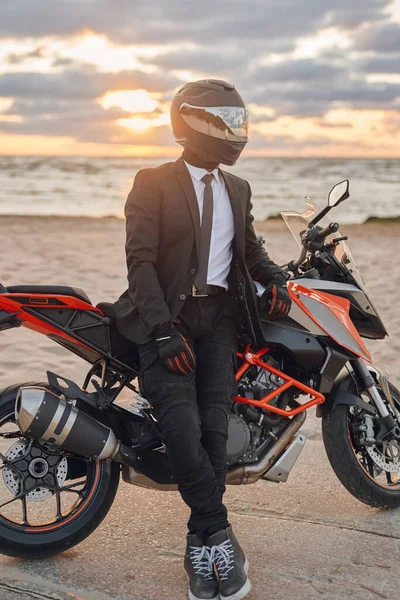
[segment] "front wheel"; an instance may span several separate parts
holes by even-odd
[[[400,440],[394,434],[383,442],[373,442],[376,430],[373,417],[360,407],[338,404],[332,412],[323,417],[322,425],[323,439],[328,458],[335,473],[346,489],[356,498],[372,507],[385,508],[394,508],[400,505]],[[400,425],[400,391],[390,383],[390,390],[394,402],[395,412],[387,402],[388,409],[396,421],[396,425]],[[363,400],[369,402],[369,396],[362,396]],[[377,386],[383,399],[383,391]],[[358,394],[356,390],[352,389],[352,393]]]
[[[118,464],[81,458],[49,445],[30,440],[21,433],[15,421],[14,409],[17,392],[21,385],[14,385],[0,392],[0,554],[23,558],[44,558],[61,552],[81,542],[93,532],[109,511],[117,490],[120,472]]]

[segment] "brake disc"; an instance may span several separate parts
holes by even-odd
[[[376,445],[366,447],[366,451],[375,464],[383,470],[392,473],[400,473],[400,448],[395,440],[390,440],[390,441],[382,443],[382,451],[377,449]]]
[[[44,447],[43,456],[27,459],[27,471],[33,477],[40,475],[40,477],[46,475],[50,467],[46,460],[45,448]],[[6,486],[13,495],[17,495],[20,491],[20,477],[15,470],[5,466],[3,470],[3,479]],[[26,494],[27,501],[42,501],[52,496],[54,492],[47,487],[39,486]],[[23,455],[25,452],[28,442],[22,440],[18,440],[9,448],[5,455],[6,459],[11,460]],[[59,488],[63,486],[66,480],[68,467],[67,458],[63,457],[57,466],[55,471]],[[55,451],[55,448],[48,446],[49,451]]]

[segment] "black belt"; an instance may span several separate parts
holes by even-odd
[[[224,287],[210,284],[208,284],[201,289],[197,289],[193,284],[191,294],[194,298],[195,297],[218,296],[219,295],[226,292],[226,290]]]

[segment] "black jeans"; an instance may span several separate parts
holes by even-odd
[[[139,346],[142,373],[141,380],[143,391],[153,406],[155,415],[161,429],[172,471],[183,499],[191,510],[188,529],[203,536],[228,526],[227,511],[223,503],[227,465],[228,414],[232,397],[236,392],[235,369],[235,356],[237,340],[236,325],[236,305],[233,297],[226,293],[218,296],[198,298],[188,297],[178,318],[181,322],[182,331],[186,336],[196,356],[197,362],[195,371],[188,375],[170,373],[159,358],[156,343],[152,341]]]

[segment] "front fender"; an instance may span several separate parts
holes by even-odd
[[[356,395],[354,379],[345,368],[339,373],[330,392],[325,397],[325,402],[317,406],[316,413],[316,417],[323,417],[333,412],[336,406],[340,404],[344,404],[358,406],[371,414],[376,414],[376,409],[361,398]]]

